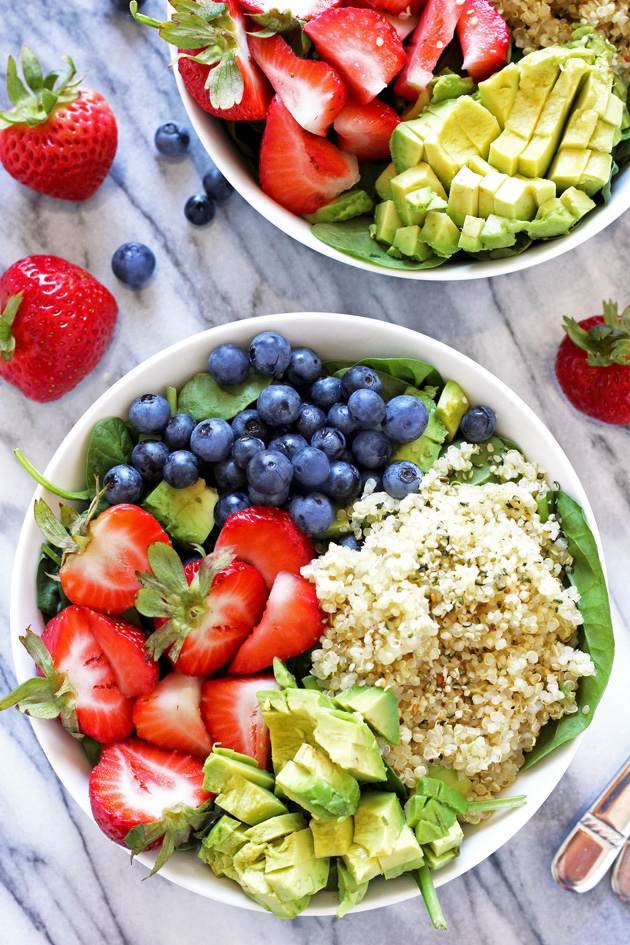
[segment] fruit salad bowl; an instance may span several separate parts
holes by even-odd
[[[589,502],[576,474],[560,446],[530,408],[502,382],[467,357],[441,343],[407,328],[347,315],[314,312],[263,316],[213,328],[185,339],[160,352],[130,371],[95,402],[68,434],[49,463],[45,476],[68,491],[83,487],[87,439],[97,420],[110,416],[126,417],[132,400],[149,391],[163,391],[167,385],[181,387],[193,374],[205,370],[209,352],[227,341],[245,347],[258,332],[274,329],[282,333],[292,345],[306,345],[316,350],[323,359],[406,356],[431,362],[445,377],[456,379],[473,402],[498,406],[498,433],[517,440],[527,456],[547,470],[549,481],[560,481],[564,490],[580,504],[601,551],[601,545]],[[513,786],[528,799],[525,807],[498,813],[481,825],[466,828],[466,841],[460,856],[434,875],[437,886],[451,881],[483,861],[517,833],[552,792],[578,750],[579,736],[545,757],[539,764],[521,773]],[[14,662],[19,683],[33,675],[33,664],[18,639],[28,625],[39,635],[44,627],[36,602],[35,576],[42,538],[33,518],[31,503],[21,531],[13,575],[10,622]],[[81,747],[57,722],[32,719],[35,734],[55,773],[82,810],[91,818],[88,790],[89,764]],[[261,911],[232,881],[216,878],[192,851],[176,853],[161,871],[165,878],[191,891],[226,904]],[[409,876],[386,882],[380,878],[372,883],[359,911],[395,904],[420,894]],[[310,915],[333,915],[337,907],[334,893],[319,893],[305,912]],[[57,500],[40,486],[34,495],[57,507]],[[146,867],[154,862],[154,854],[141,854],[137,859]]]

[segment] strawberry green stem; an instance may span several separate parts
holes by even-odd
[[[26,458],[22,452],[18,449],[13,450],[14,455],[24,470],[38,483],[54,495],[70,501],[86,501],[90,498],[87,490],[78,491],[74,491],[65,490],[53,484],[40,473],[35,468]]]
[[[23,46],[21,52],[21,61],[23,73],[28,89],[18,77],[16,64],[13,57],[9,57],[7,69],[7,94],[14,107],[9,111],[0,112],[0,125],[23,124],[33,127],[46,121],[55,107],[75,101],[80,94],[77,89],[83,77],[76,79],[76,69],[70,57],[62,56],[63,61],[68,65],[67,73],[57,69],[44,77],[39,61],[29,46]]]

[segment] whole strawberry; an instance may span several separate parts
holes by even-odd
[[[112,338],[117,316],[117,304],[112,294],[90,274],[78,266],[54,256],[29,256],[13,264],[0,279],[0,376],[21,390],[27,397],[40,402],[56,400],[77,385],[100,361]]]
[[[578,323],[573,319],[565,317],[564,328],[567,334],[559,346],[555,365],[556,375],[562,389],[569,400],[579,411],[595,419],[609,424],[624,425],[630,424],[630,306],[619,317],[617,303],[603,303],[603,315],[589,318]]]
[[[18,77],[15,61],[9,56],[7,75],[7,91],[14,108],[0,113],[0,160],[10,175],[29,188],[52,197],[75,201],[87,200],[100,187],[113,162],[117,145],[117,125],[112,111],[102,94],[79,86],[81,79],[75,79],[76,70],[70,57],[63,57],[69,68],[66,74],[55,72],[44,78],[38,59],[28,47],[23,46],[21,56],[22,67],[28,90]]]

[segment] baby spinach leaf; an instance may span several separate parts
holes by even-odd
[[[95,767],[99,762],[103,745],[91,737],[86,735],[84,735],[81,740],[81,744],[86,754],[89,763],[91,767]]]
[[[418,262],[408,258],[397,259],[388,255],[382,244],[370,238],[369,226],[374,220],[368,216],[361,216],[344,222],[328,223],[319,223],[312,226],[312,233],[317,239],[347,255],[385,268],[409,270],[417,270],[433,268],[445,262],[443,258],[433,257],[423,262]]]
[[[556,498],[556,509],[574,561],[572,573],[567,578],[580,592],[579,608],[584,618],[581,634],[580,648],[591,655],[596,670],[595,675],[581,678],[577,693],[578,712],[548,722],[544,727],[533,749],[527,754],[523,769],[531,767],[560,745],[574,738],[588,727],[608,682],[614,657],[614,639],[607,588],[595,541],[580,506],[566,493],[559,491]]]
[[[326,372],[340,376],[350,367],[356,364],[369,367],[376,371],[383,384],[383,398],[387,401],[393,397],[404,393],[409,386],[419,389],[427,385],[440,390],[444,386],[444,382],[438,371],[431,365],[420,360],[401,358],[382,359],[378,358],[365,358],[358,362],[344,361],[329,361],[324,363],[323,367]]]
[[[499,437],[495,436],[485,443],[479,445],[479,451],[471,456],[472,470],[462,470],[454,472],[451,478],[451,482],[455,482],[479,485],[489,482],[497,482],[498,478],[492,469],[501,459],[507,450],[514,449],[520,450],[516,445]],[[461,447],[462,440],[458,440],[453,443],[456,447]]]
[[[69,602],[62,589],[59,581],[55,579],[60,567],[46,554],[42,552],[38,564],[36,575],[36,597],[37,607],[46,619],[56,616],[64,607],[68,606]]]
[[[271,384],[272,378],[252,373],[243,383],[224,388],[217,384],[208,373],[199,373],[184,386],[179,396],[178,411],[190,414],[197,421],[213,418],[229,420],[246,408],[257,399],[262,390]]]
[[[86,465],[86,479],[88,494],[91,499],[96,493],[96,476],[100,487],[107,472],[116,465],[129,463],[133,447],[133,443],[124,421],[118,417],[110,417],[99,421],[92,432],[88,446]]]

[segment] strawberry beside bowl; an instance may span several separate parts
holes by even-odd
[[[48,479],[65,489],[81,489],[88,436],[97,421],[108,416],[126,417],[131,401],[148,391],[161,391],[168,385],[180,387],[195,373],[205,370],[208,353],[219,345],[227,342],[246,347],[256,334],[265,330],[279,330],[293,345],[308,345],[325,359],[405,356],[424,360],[434,365],[446,378],[455,378],[474,402],[499,405],[498,430],[503,437],[516,438],[526,455],[547,470],[549,481],[557,481],[581,506],[601,551],[596,525],[584,490],[562,449],[529,407],[498,379],[462,354],[412,330],[357,317],[326,313],[304,313],[259,317],[211,329],[174,344],[132,370],[96,401],[67,435],[45,471]],[[495,816],[482,826],[466,827],[466,842],[459,857],[435,875],[436,886],[452,880],[490,856],[528,821],[562,778],[578,747],[579,737],[550,754],[536,766],[518,775],[517,789],[528,797],[526,806]],[[44,627],[34,594],[34,580],[42,540],[30,509],[24,522],[17,549],[11,597],[11,631],[14,660],[19,683],[33,675],[33,665],[18,639],[28,625],[39,635]],[[42,748],[60,780],[85,813],[91,816],[88,789],[90,768],[81,746],[56,723],[34,719],[32,723]],[[162,875],[185,888],[226,904],[262,911],[232,882],[216,877],[192,852],[178,853],[162,868]],[[398,903],[419,894],[411,879],[403,876],[391,882],[373,881],[360,910]],[[337,905],[334,893],[319,893],[306,912],[311,915],[333,915]],[[56,500],[40,486],[34,496],[56,504]],[[153,865],[154,854],[140,854],[139,859],[144,865]]]

